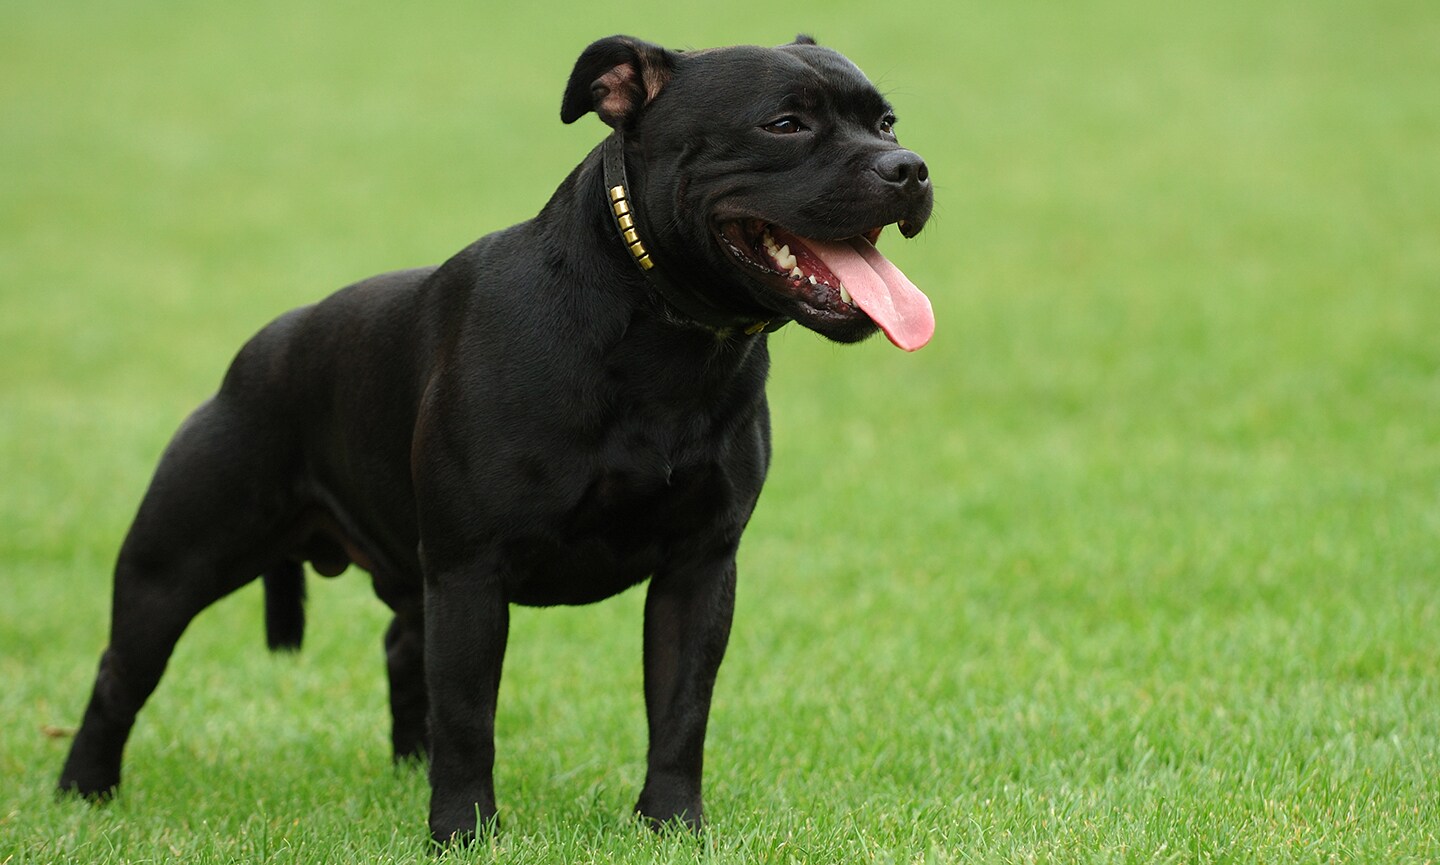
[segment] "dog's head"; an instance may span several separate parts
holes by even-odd
[[[790,318],[835,341],[856,342],[881,328],[896,346],[913,351],[929,340],[934,324],[928,299],[874,247],[883,229],[893,224],[907,238],[919,233],[931,214],[933,194],[925,161],[897,143],[893,108],[856,66],[840,54],[803,37],[777,48],[745,46],[681,53],[619,35],[593,44],[580,56],[567,86],[561,114],[567,124],[592,110],[627,137],[632,199],[649,236],[645,240],[660,267],[722,309],[764,310]]]

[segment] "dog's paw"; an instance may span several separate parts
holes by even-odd
[[[90,779],[86,780],[65,775],[60,779],[55,792],[56,801],[73,800],[82,800],[94,805],[103,805],[113,800],[117,794],[119,783],[118,777],[111,781]]]
[[[683,809],[671,813],[666,817],[661,817],[648,814],[642,811],[637,807],[636,812],[641,822],[649,829],[657,834],[680,833],[698,835],[704,830],[704,824],[702,816],[688,809]]]
[[[646,826],[658,832],[663,832],[678,829],[697,834],[703,830],[704,822],[701,800],[698,794],[687,794],[680,790],[668,790],[658,789],[661,785],[647,784],[635,807],[635,812]]]
[[[57,800],[70,799],[82,799],[93,804],[103,804],[115,798],[120,782],[120,765],[118,753],[112,759],[97,759],[85,749],[85,742],[77,742],[76,746],[66,761],[58,780],[56,794]]]
[[[467,848],[479,841],[484,841],[494,837],[500,831],[500,821],[497,813],[491,811],[488,816],[478,813],[474,813],[475,821],[471,826],[441,825],[443,823],[432,818],[430,826],[432,845],[437,852],[453,848]]]

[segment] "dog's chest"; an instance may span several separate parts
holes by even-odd
[[[728,518],[728,503],[734,496],[734,484],[717,443],[678,449],[653,436],[635,435],[625,442],[606,448],[604,455],[567,479],[571,492],[569,505],[554,515],[553,522],[542,530],[523,533],[508,546],[514,579],[511,586],[512,599],[519,603],[537,605],[588,603],[611,596],[649,577],[673,554],[675,548],[711,536]]]

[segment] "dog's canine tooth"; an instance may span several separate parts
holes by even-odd
[[[788,244],[779,246],[768,228],[761,235],[761,244],[765,252],[769,257],[775,268],[782,272],[788,272],[798,266],[798,259],[790,253]]]
[[[839,293],[841,300],[847,304],[853,305],[853,301],[851,295],[842,283],[839,287]]]

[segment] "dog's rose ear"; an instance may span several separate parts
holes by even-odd
[[[673,71],[676,55],[660,46],[625,36],[613,36],[593,43],[580,55],[568,81],[561,107],[561,119],[568,125],[593,109],[607,125],[615,128],[629,124],[642,108],[654,100],[669,81]]]
[[[802,33],[797,35],[795,39],[791,44],[800,45],[817,45],[816,41],[812,36]]]

